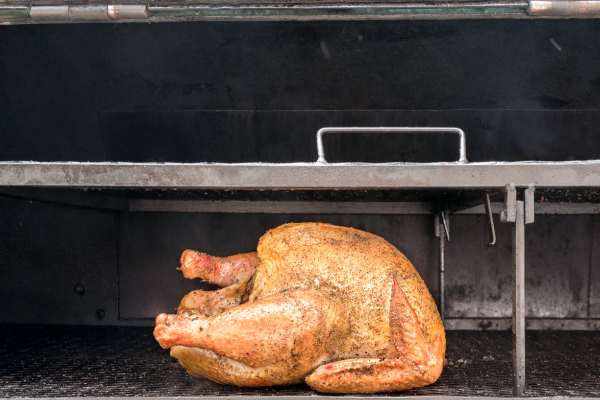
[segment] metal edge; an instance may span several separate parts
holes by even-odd
[[[339,16],[352,18],[371,17],[422,14],[467,14],[524,13],[528,6],[527,1],[470,1],[472,2],[430,3],[425,2],[405,3],[387,3],[373,4],[363,3],[347,4],[341,3],[319,4],[240,4],[236,5],[202,4],[170,5],[111,4],[95,3],[68,5],[40,4],[11,6],[13,5],[0,5],[0,19],[24,19],[34,23],[55,22],[104,22],[111,20],[131,21],[136,19],[147,20],[157,18],[167,18],[198,17],[202,19],[223,18],[237,20],[252,20],[259,19],[270,20],[301,19],[314,17],[325,20]],[[63,8],[68,8],[68,17],[65,18]],[[143,7],[143,13],[136,8]],[[19,12],[15,13],[15,8],[19,8]],[[29,8],[35,9],[30,14]]]
[[[563,16],[534,16],[524,13],[514,13],[484,13],[480,14],[466,13],[438,14],[404,14],[382,15],[333,15],[268,17],[260,16],[209,16],[165,17],[150,17],[146,19],[127,19],[96,21],[42,20],[34,20],[30,18],[18,18],[10,19],[0,17],[0,25],[61,24],[98,23],[143,23],[182,22],[195,22],[199,21],[214,22],[298,22],[321,21],[375,21],[434,20],[495,20],[502,19],[535,20],[556,20],[571,19],[575,17]],[[599,19],[600,15],[582,15],[574,18],[581,19]]]
[[[514,182],[516,187],[524,188],[533,183],[537,188],[587,188],[600,187],[600,161],[584,162],[539,162],[493,163],[369,164],[346,163],[334,164],[299,163],[279,164],[255,163],[228,164],[120,163],[67,163],[0,162],[0,186],[33,187],[166,188],[209,189],[365,189],[497,189],[502,187],[508,182]]]

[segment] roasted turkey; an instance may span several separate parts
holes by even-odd
[[[255,387],[291,384],[304,381],[317,391],[329,393],[371,393],[403,390],[435,383],[442,371],[445,352],[445,332],[435,302],[417,271],[402,253],[382,238],[359,230],[320,223],[285,224],[266,233],[259,241],[257,252],[220,258],[187,249],[182,255],[180,268],[186,278],[199,278],[225,287],[216,291],[194,291],[184,297],[175,315],[160,314],[156,319],[155,337],[162,347],[171,349],[171,353],[191,375],[208,378],[219,383]]]

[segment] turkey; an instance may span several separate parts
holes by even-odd
[[[305,382],[320,393],[368,393],[398,391],[434,383],[442,372],[446,346],[445,331],[434,300],[417,271],[402,253],[381,237],[355,229],[320,223],[285,224],[269,231],[259,240],[257,252],[221,258],[186,249],[182,255],[180,268],[186,278],[200,278],[225,288],[215,291],[194,291],[183,298],[175,315],[160,314],[156,319],[155,338],[193,376],[206,377],[219,383],[252,387],[281,385]]]

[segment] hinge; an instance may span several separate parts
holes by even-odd
[[[529,5],[527,9],[528,14],[532,15],[547,16],[563,16],[584,17],[596,15],[600,15],[600,0],[529,0]]]
[[[82,21],[101,21],[125,19],[148,19],[148,13],[147,5],[71,5],[49,6],[35,6],[31,6],[30,13],[31,18],[35,20],[59,20]]]

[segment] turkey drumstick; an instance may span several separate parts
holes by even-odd
[[[195,251],[191,250],[185,250],[181,257],[181,267],[179,268],[183,273],[184,277],[190,279],[199,278],[218,285],[224,287],[240,282],[250,277],[254,274],[258,261],[257,253],[248,253],[225,257],[216,257]]]
[[[177,314],[186,317],[198,314],[202,314],[205,316],[211,316],[220,313],[238,305],[242,304],[245,295],[249,289],[248,284],[250,277],[240,282],[215,291],[209,291],[197,290],[190,293],[183,298],[177,310]]]

